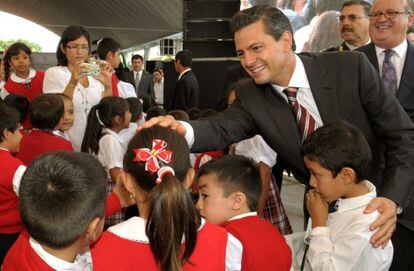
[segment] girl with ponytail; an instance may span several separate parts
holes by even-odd
[[[133,137],[124,156],[125,186],[138,206],[140,217],[134,217],[108,229],[97,243],[92,247],[92,254],[94,270],[141,270],[168,271],[195,270],[200,271],[207,270],[211,271],[220,270],[240,270],[241,252],[241,245],[234,237],[221,228],[209,223],[200,217],[192,200],[186,189],[191,186],[194,178],[194,171],[190,166],[188,145],[183,137],[171,129],[157,126],[140,131]]]

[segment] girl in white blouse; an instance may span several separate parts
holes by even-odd
[[[85,62],[88,58],[90,53],[90,42],[89,33],[81,27],[75,26],[69,26],[63,33],[56,52],[58,62],[58,66],[47,69],[45,74],[43,88],[43,93],[62,93],[73,100],[74,106],[74,112],[75,118],[74,125],[67,133],[75,151],[79,151],[80,149],[84,134],[87,120],[87,116],[92,106],[96,105],[103,97],[112,95],[111,75],[113,71],[109,64],[105,62],[100,62],[100,75],[96,77],[87,76],[88,68]]]

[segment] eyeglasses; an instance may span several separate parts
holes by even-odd
[[[68,49],[76,51],[75,50],[89,51],[89,46],[85,46],[69,45],[64,46]]]
[[[350,14],[348,15],[340,15],[338,18],[338,19],[340,22],[344,22],[346,18],[352,22],[353,22],[359,19],[366,18],[368,17],[366,16],[362,16],[355,14]]]
[[[384,16],[384,17],[388,19],[392,19],[394,18],[398,15],[406,14],[408,15],[412,13],[409,11],[398,11],[390,9],[387,10],[383,11],[379,11],[371,13],[368,14],[371,20],[378,20],[383,14]]]

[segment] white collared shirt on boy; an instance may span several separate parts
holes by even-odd
[[[375,232],[370,232],[369,227],[380,215],[378,211],[368,214],[363,214],[364,210],[370,201],[376,197],[376,190],[374,185],[368,181],[364,181],[369,189],[369,192],[361,196],[345,199],[338,199],[337,204],[338,208],[337,211],[329,214],[327,220],[327,227],[316,227],[312,229],[312,222],[309,218],[308,227],[305,236],[305,242],[309,242],[309,248],[307,254],[307,260],[305,266],[305,270],[352,270],[377,271],[388,270],[391,264],[393,255],[393,248],[391,240],[384,249],[373,247],[370,242],[370,238]]]
[[[77,255],[74,262],[72,263],[59,258],[47,252],[43,248],[37,241],[30,237],[30,245],[39,257],[48,265],[55,270],[64,271],[93,271],[92,259],[91,254],[89,250],[81,255]]]

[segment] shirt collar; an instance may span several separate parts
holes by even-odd
[[[341,198],[337,200],[338,209],[337,212],[339,213],[348,211],[359,208],[366,205],[373,199],[376,197],[376,189],[374,185],[370,182],[366,180],[367,181],[363,181],[369,190],[369,192],[363,195],[356,197],[345,199]]]
[[[29,73],[29,77],[24,79],[19,77],[14,73],[11,74],[11,80],[17,83],[27,83],[31,81],[35,76],[36,75],[36,71],[34,69],[30,68]]]
[[[395,51],[398,56],[402,59],[404,59],[408,48],[408,44],[406,39],[404,39],[404,41],[400,44],[393,48],[390,48]],[[386,49],[378,47],[376,44],[375,47],[377,58],[383,53]]]
[[[191,70],[191,68],[188,68],[186,69],[179,75],[178,80],[187,72]]]
[[[92,270],[92,259],[91,254],[89,250],[82,255],[78,255],[73,263],[68,262],[52,255],[43,249],[43,248],[37,241],[32,238],[31,237],[29,241],[31,246],[38,256],[51,267],[55,270],[66,271],[72,270],[75,271],[83,271]]]
[[[124,144],[122,137],[117,133],[108,128],[103,128],[102,131],[102,133],[106,133],[111,135],[112,136],[122,145]]]
[[[1,150],[5,151],[9,153],[11,152],[7,149],[3,148],[0,147],[0,151]]]
[[[228,220],[229,221],[240,219],[247,217],[253,216],[257,216],[257,212],[249,212],[247,213],[242,214],[238,215],[237,215],[233,217]]]
[[[288,87],[303,88],[310,88],[310,86],[302,60],[295,53],[295,68],[289,82]],[[271,85],[280,93],[284,92],[282,91],[288,86],[281,86],[274,84]]]
[[[358,48],[360,47],[358,47],[353,45],[345,41],[346,46],[352,51]],[[368,41],[365,45],[370,43],[371,41],[369,38]]]

